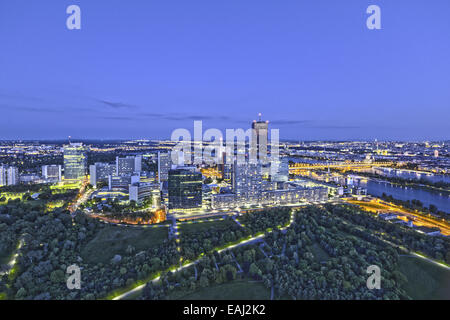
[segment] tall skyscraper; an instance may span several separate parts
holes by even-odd
[[[116,160],[116,175],[119,176],[130,174],[134,173],[135,162],[134,157],[130,157],[128,156],[124,158],[118,157],[117,155]]]
[[[267,154],[268,150],[267,151],[268,141],[268,121],[262,121],[260,112],[258,121],[254,120],[252,124],[252,145],[256,150],[257,154],[257,159],[266,161]]]
[[[225,163],[223,169],[223,180],[228,183],[231,183],[233,178],[233,164]]]
[[[7,183],[7,170],[5,166],[4,168],[3,164],[1,167],[0,165],[0,186],[5,186]]]
[[[135,172],[141,172],[142,170],[142,156],[140,155],[136,156],[135,157],[135,161],[134,168]]]
[[[44,179],[50,182],[61,182],[62,178],[62,170],[61,165],[45,165],[43,166],[42,167],[42,175]]]
[[[70,143],[70,145],[64,146],[64,180],[81,180],[85,176],[87,163],[86,150],[85,146],[81,143]]]
[[[17,167],[9,167],[7,171],[7,185],[15,185],[19,183],[19,172]]]
[[[271,181],[276,182],[285,182],[289,180],[289,165],[288,158],[283,158],[281,159],[272,161],[270,169]]]
[[[168,181],[168,173],[171,168],[172,161],[171,160],[171,153],[169,152],[158,152],[158,182],[160,183],[166,181]]]
[[[190,209],[201,208],[202,204],[202,173],[189,169],[178,168],[178,169],[169,170],[168,181],[169,209]]]
[[[141,172],[142,168],[142,156],[128,156],[124,158],[116,157],[116,175],[119,176],[123,175],[132,174],[136,172]]]
[[[107,182],[110,180],[108,180],[110,175],[115,175],[116,171],[116,167],[114,164],[102,163],[95,163],[94,165],[90,165],[89,169],[90,173],[90,184],[95,187],[96,187],[98,182]]]
[[[238,164],[237,160],[233,166],[233,190],[236,195],[237,200],[245,204],[256,204],[260,200],[262,189],[262,182],[261,165],[256,163],[248,163]]]

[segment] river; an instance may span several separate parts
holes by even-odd
[[[406,187],[387,182],[383,182],[364,178],[354,178],[353,182],[356,186],[360,186],[367,189],[368,194],[379,197],[381,197],[383,193],[390,195],[397,199],[404,200],[411,200],[415,199],[419,200],[427,207],[431,204],[433,204],[440,210],[450,214],[450,193],[428,190],[420,188]]]
[[[450,183],[450,176],[430,173],[407,170],[398,169],[384,168],[376,167],[370,170],[372,171],[370,172],[389,177],[395,177],[405,179],[421,180],[421,179],[429,181],[434,183],[441,182]]]

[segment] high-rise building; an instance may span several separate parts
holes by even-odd
[[[5,166],[4,168],[3,164],[1,167],[0,165],[0,186],[5,186],[7,183],[7,170]]]
[[[116,166],[112,164],[104,163],[95,163],[94,165],[90,165],[89,170],[90,168],[90,184],[95,187],[96,187],[98,182],[108,182],[109,176],[111,175],[115,175],[116,170]]]
[[[158,152],[158,182],[162,183],[160,182],[168,181],[168,173],[171,168],[172,161],[171,160],[171,153],[169,152],[164,153],[162,152]]]
[[[191,209],[200,208],[202,205],[202,174],[191,169],[179,168],[170,170],[169,169],[168,180],[169,209]]]
[[[271,181],[276,182],[287,182],[289,179],[289,165],[288,158],[283,158],[281,159],[272,161],[271,164],[270,172],[271,176]]]
[[[250,163],[250,162],[238,164],[236,160],[233,169],[233,190],[236,195],[237,200],[245,204],[256,204],[260,199],[261,194],[262,190],[262,182],[261,165],[257,163]]]
[[[19,172],[17,167],[9,167],[7,171],[7,185],[15,185],[19,183]]]
[[[233,164],[225,163],[223,169],[223,180],[228,183],[232,183],[233,171]]]
[[[128,156],[124,158],[116,157],[116,175],[119,176],[123,175],[132,174],[136,172],[140,172],[142,169],[142,156]]]
[[[81,180],[85,176],[87,163],[86,150],[82,143],[70,143],[70,145],[64,146],[64,180]]]
[[[142,171],[140,174],[140,181],[142,182],[153,183],[157,183],[156,174],[155,172],[151,171]]]
[[[46,165],[42,166],[42,176],[46,181],[55,183],[57,182],[61,182],[62,178],[62,169],[61,165]]]
[[[115,175],[117,176],[121,176],[129,174],[133,174],[135,166],[135,162],[134,157],[127,156],[127,157],[122,158],[117,156],[116,159],[116,170]]]
[[[259,115],[259,120],[254,120],[252,124],[252,145],[256,150],[257,154],[257,159],[260,159],[266,161],[267,154],[268,150],[267,145],[268,147],[268,121],[261,121],[261,112]]]
[[[142,171],[142,156],[140,155],[136,156],[135,157],[135,161],[134,168],[135,172],[139,172],[138,173]]]

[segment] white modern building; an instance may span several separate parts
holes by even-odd
[[[15,185],[19,183],[19,171],[17,167],[9,167],[7,170],[7,185]]]
[[[45,165],[43,166],[42,167],[42,175],[43,179],[49,182],[57,183],[62,181],[62,166],[60,165]]]

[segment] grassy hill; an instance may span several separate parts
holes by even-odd
[[[432,263],[417,257],[411,256],[401,256],[399,263],[399,270],[407,277],[408,281],[404,287],[408,295],[414,299],[421,300],[443,299],[450,300],[450,270],[438,266]]]

